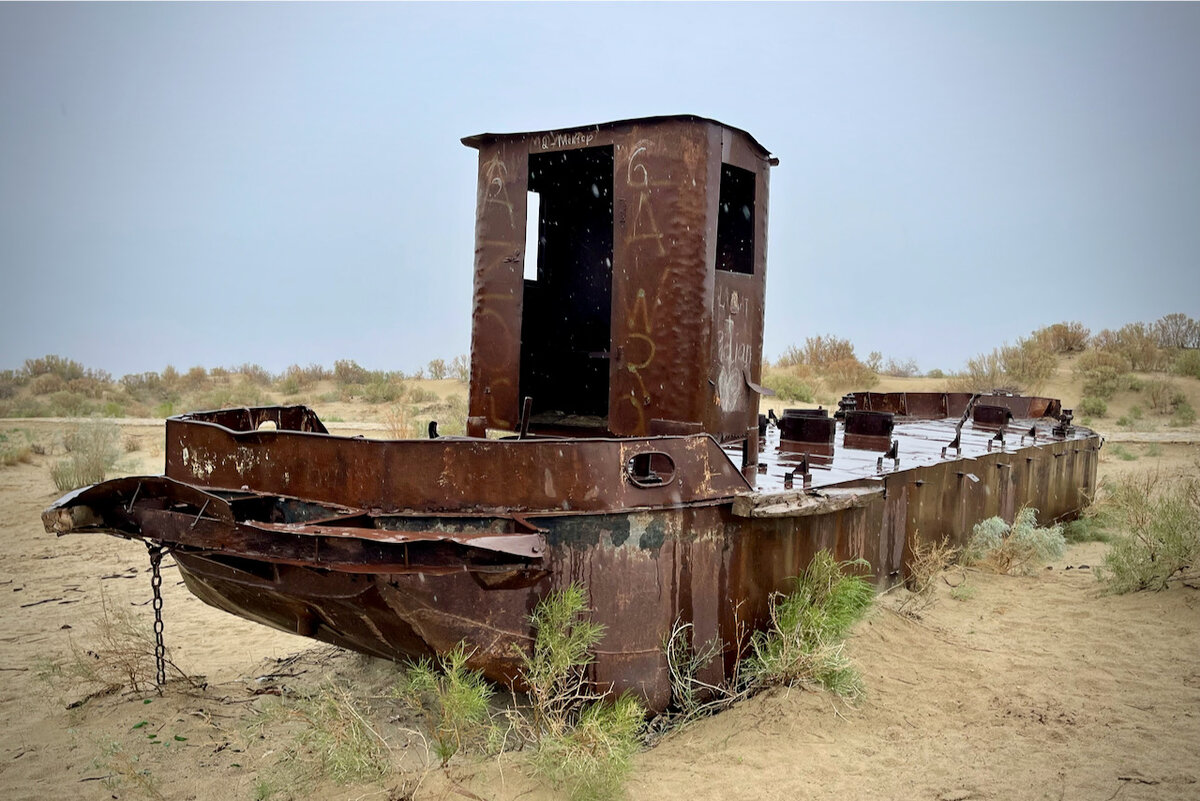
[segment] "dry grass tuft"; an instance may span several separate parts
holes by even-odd
[[[918,545],[909,564],[909,574],[906,584],[911,593],[899,606],[901,612],[917,612],[927,607],[933,602],[934,596],[933,590],[944,571],[956,562],[960,549],[949,544],[949,538],[945,537],[939,542],[931,542]]]

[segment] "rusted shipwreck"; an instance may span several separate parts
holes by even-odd
[[[165,475],[117,479],[70,493],[43,514],[48,532],[104,532],[170,549],[188,588],[205,602],[244,618],[389,659],[445,651],[465,640],[475,666],[497,682],[516,679],[519,651],[532,643],[528,615],[544,594],[575,581],[587,585],[594,619],[607,627],[590,677],[600,686],[635,691],[656,711],[670,702],[663,642],[676,623],[691,623],[697,643],[719,638],[725,652],[699,677],[715,684],[733,669],[742,632],[765,624],[770,593],[785,589],[819,549],[867,561],[881,585],[898,580],[918,544],[947,538],[960,543],[975,521],[1033,506],[1044,521],[1075,515],[1094,490],[1100,440],[1050,398],[954,393],[852,393],[837,410],[790,410],[768,424],[759,414],[769,168],[779,162],[748,133],[709,119],[677,116],[622,121],[563,131],[473,136],[462,141],[479,151],[471,378],[466,436],[387,441],[331,436],[313,411],[301,406],[228,409],[179,415],[166,421]]]

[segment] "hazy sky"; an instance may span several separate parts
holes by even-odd
[[[1077,318],[1095,330],[1178,311],[1200,317],[1200,4],[770,4],[764,5],[0,4],[0,368],[18,367],[25,358],[54,352],[115,373],[258,362],[271,369],[350,357],[371,368],[407,370],[469,350],[476,154],[458,141],[475,132],[538,130],[655,114],[698,113],[747,130],[782,160],[771,176],[766,355],[820,332],[849,337],[863,358],[872,349],[931,368],[960,368],[967,357],[1054,321]]]

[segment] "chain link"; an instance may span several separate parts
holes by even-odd
[[[161,688],[166,684],[166,657],[163,636],[162,603],[161,587],[162,581],[160,565],[164,549],[161,545],[147,543],[150,557],[151,571],[151,586],[153,595],[152,606],[154,613],[154,622],[153,627],[155,639],[156,679],[157,685]]]

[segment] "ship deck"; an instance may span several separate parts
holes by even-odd
[[[874,438],[851,435],[851,445],[847,445],[844,425],[838,421],[832,448],[822,443],[805,443],[782,440],[778,426],[770,424],[759,452],[756,491],[764,493],[803,488],[817,489],[850,482],[881,478],[889,473],[946,462],[961,461],[968,463],[981,455],[1009,452],[1052,442],[1087,439],[1095,435],[1090,429],[1073,425],[1066,437],[1055,436],[1054,429],[1058,421],[1050,418],[1015,419],[1003,426],[978,424],[970,420],[962,423],[958,449],[949,446],[959,433],[957,418],[929,419],[897,417],[891,437]],[[742,443],[734,443],[723,448],[734,464],[742,464]],[[898,447],[895,460],[885,455],[894,441]],[[808,483],[803,480],[805,459],[808,467]],[[996,439],[1003,430],[1003,440]]]

